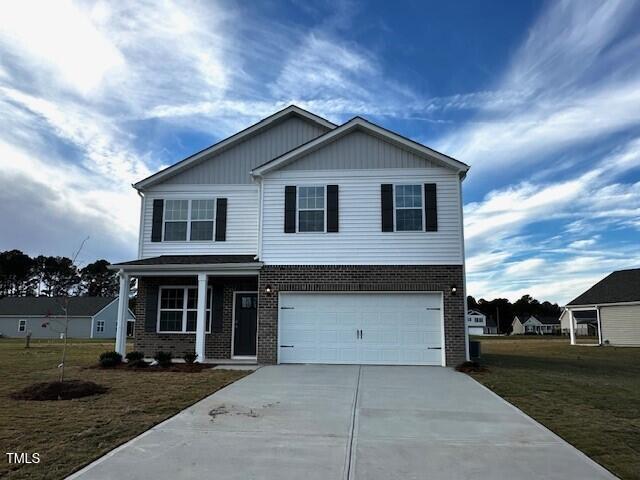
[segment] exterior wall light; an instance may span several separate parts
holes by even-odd
[[[456,285],[452,285],[451,288],[451,295],[454,296],[457,294],[457,287]]]
[[[267,294],[271,294],[273,291],[272,286],[270,285],[266,285],[265,289],[265,293]]]

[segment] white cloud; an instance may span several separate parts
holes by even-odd
[[[569,243],[569,248],[579,249],[583,249],[595,245],[597,240],[594,238],[590,238],[592,239],[587,239],[572,241],[574,242]]]

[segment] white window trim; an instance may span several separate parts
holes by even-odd
[[[327,190],[326,185],[318,184],[302,184],[300,185],[296,185],[296,233],[305,234],[322,234],[327,232]],[[306,208],[302,211],[316,211],[323,210],[323,231],[300,231],[300,223],[299,214],[301,210],[299,206],[299,202],[300,190],[301,187],[322,187],[324,192],[323,194],[324,200],[324,204],[322,209],[316,208]]]
[[[197,286],[191,285],[177,285],[175,286],[160,286],[158,293],[158,299],[156,325],[156,333],[169,334],[180,334],[195,335],[197,331],[186,331],[187,321],[187,311],[197,311],[197,309],[187,309],[188,295],[188,289],[195,289],[197,293]],[[182,324],[182,331],[166,331],[160,330],[160,313],[162,310],[171,311],[178,311],[178,309],[161,309],[161,301],[162,291],[169,289],[183,289]],[[212,287],[208,287],[207,292],[211,297],[211,308],[205,308],[205,313],[209,310],[210,316],[209,329],[204,332],[210,335],[213,322],[213,298]],[[205,326],[206,324],[206,317],[205,319]]]
[[[162,231],[162,242],[171,244],[174,243],[178,244],[191,243],[207,243],[215,241],[216,215],[217,215],[217,198],[206,197],[208,198],[164,198],[165,202],[163,210]],[[212,240],[191,240],[191,225],[192,221],[191,217],[192,205],[193,200],[213,200],[213,216],[212,220],[213,225],[212,230]],[[167,212],[166,203],[168,201],[186,201],[188,206],[187,211],[187,220],[184,221],[187,223],[186,236],[186,240],[165,240],[165,227],[167,222],[173,223],[174,222],[182,222],[182,220],[175,221],[173,220],[166,220],[166,210]],[[208,220],[194,220],[197,221],[210,221]]]
[[[18,332],[25,332],[26,330],[27,324],[27,320],[23,319],[20,319],[18,322]]]
[[[105,323],[105,321],[101,320],[97,320],[96,323],[96,332],[99,333],[104,333]]]
[[[393,219],[394,229],[392,233],[408,233],[410,234],[418,232],[425,232],[425,199],[424,184],[412,182],[405,183],[393,183]],[[398,209],[405,210],[417,210],[417,207],[398,207],[396,199],[396,186],[419,186],[421,194],[421,222],[422,228],[415,230],[398,230],[397,223],[396,213]]]

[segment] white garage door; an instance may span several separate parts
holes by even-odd
[[[279,301],[279,363],[383,364],[414,365],[443,365],[441,294],[425,293],[377,293],[281,293]]]

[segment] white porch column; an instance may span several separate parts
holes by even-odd
[[[575,345],[575,339],[574,320],[573,311],[569,309],[568,311],[569,313],[569,325],[570,339],[570,343],[571,345]]]
[[[195,352],[197,355],[197,362],[204,362],[205,358],[205,342],[206,320],[207,280],[207,273],[198,273],[197,306],[196,338]]]
[[[602,345],[602,335],[601,324],[600,307],[596,306],[597,322],[598,343],[598,345]]]
[[[129,276],[122,271],[119,272],[120,282],[118,304],[116,334],[115,351],[124,356],[126,355],[126,346],[127,330],[128,312],[129,290]]]

